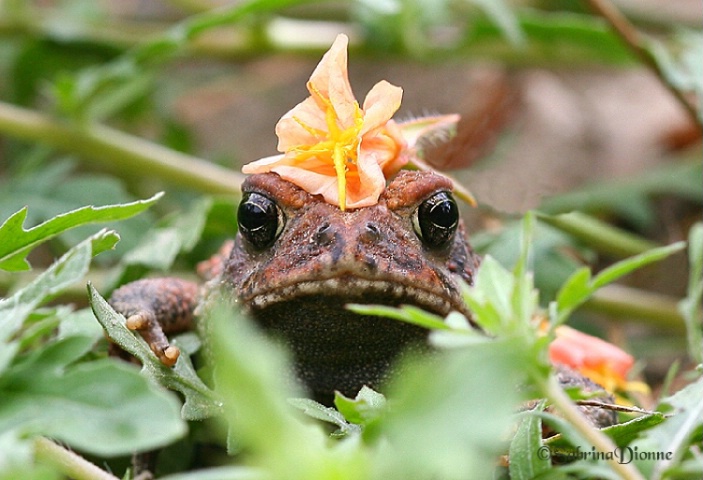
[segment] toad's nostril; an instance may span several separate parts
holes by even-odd
[[[329,244],[334,237],[334,233],[332,230],[330,223],[325,221],[318,227],[315,233],[314,238],[315,242],[321,244]]]
[[[362,231],[362,236],[369,240],[376,241],[380,239],[381,235],[380,229],[375,223],[371,222],[367,222],[365,226],[363,233]]]

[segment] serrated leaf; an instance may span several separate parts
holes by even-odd
[[[601,431],[606,434],[614,441],[617,446],[624,446],[628,445],[643,432],[665,421],[665,416],[659,412],[655,412],[650,414],[641,416],[625,422],[603,428]]]
[[[155,448],[174,441],[185,433],[185,425],[178,415],[178,402],[172,395],[160,390],[127,364],[110,359],[71,364],[93,344],[91,338],[72,337],[53,343],[20,362],[5,373],[0,389],[3,400],[0,404],[0,431],[21,427],[23,431],[59,439],[78,449],[103,456],[122,455]]]
[[[119,220],[128,218],[139,213],[154,204],[163,194],[157,194],[149,199],[120,205],[113,205],[100,207],[86,206],[57,216],[25,231],[23,224],[27,214],[26,207],[15,213],[0,226],[0,268],[11,271],[27,270],[31,268],[25,258],[31,249],[65,231],[81,225]]]
[[[29,284],[7,299],[0,299],[0,345],[13,336],[20,328],[30,313],[39,305],[46,300],[84,277],[88,269],[92,255],[92,236],[74,247]],[[96,236],[103,236],[99,232]]]
[[[544,448],[542,442],[542,428],[541,417],[528,413],[523,416],[517,430],[510,444],[509,453],[509,470],[511,480],[529,480],[547,471],[550,467],[549,455],[544,455]],[[544,400],[536,407],[537,411],[542,411],[544,407]]]
[[[140,360],[144,373],[165,387],[183,393],[185,400],[182,410],[183,418],[190,420],[201,420],[217,414],[220,410],[221,404],[214,393],[199,378],[186,354],[181,355],[173,368],[166,367],[151,351],[146,342],[126,327],[124,317],[116,312],[111,307],[92,285],[88,283],[88,293],[91,307],[98,321],[103,327],[109,338],[124,350]]]

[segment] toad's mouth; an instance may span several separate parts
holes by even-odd
[[[299,376],[320,400],[337,390],[347,395],[355,395],[364,384],[375,388],[389,375],[389,368],[400,353],[409,350],[426,350],[427,329],[389,318],[359,314],[347,309],[346,305],[353,303],[372,305],[377,304],[392,306],[413,305],[443,317],[452,310],[464,310],[460,298],[441,294],[431,289],[409,286],[390,281],[361,279],[350,276],[313,281],[304,281],[263,292],[244,302],[257,322],[268,332],[283,339],[293,352]]]
[[[279,286],[274,289],[256,293],[249,300],[244,299],[244,304],[253,311],[265,309],[279,303],[286,303],[298,298],[307,297],[339,297],[341,301],[337,308],[349,303],[393,305],[411,304],[440,315],[445,316],[453,309],[463,311],[465,307],[456,297],[444,292],[440,293],[434,289],[408,285],[388,280],[373,280],[349,276],[317,280],[302,281],[291,284]]]

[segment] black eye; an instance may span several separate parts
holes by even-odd
[[[444,246],[452,239],[457,227],[459,219],[459,213],[457,205],[453,198],[449,192],[440,192],[435,194],[421,203],[416,212],[414,219],[414,228],[417,234],[426,246],[430,248],[440,248]]]
[[[257,249],[263,249],[271,245],[283,229],[284,223],[283,213],[273,200],[263,195],[256,193],[246,193],[243,197],[238,209],[237,222],[238,220],[239,230],[243,237],[250,242],[253,247]]]

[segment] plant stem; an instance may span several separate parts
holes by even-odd
[[[587,0],[592,8],[610,24],[613,29],[640,60],[644,65],[650,69],[684,108],[693,121],[698,125],[703,127],[702,120],[696,107],[693,103],[689,102],[685,95],[681,90],[671,83],[655,58],[647,48],[646,41],[643,36],[611,2],[610,0]]]
[[[595,292],[582,307],[590,311],[605,313],[615,318],[633,319],[644,320],[649,325],[665,329],[670,332],[685,333],[685,320],[677,308],[679,299],[669,296],[621,285],[608,285]]]
[[[119,480],[118,478],[106,472],[77,454],[67,449],[44,437],[37,437],[34,442],[35,454],[38,459],[45,461],[54,465],[66,476],[76,480]]]
[[[25,140],[37,142],[85,157],[110,169],[125,177],[133,177],[147,174],[173,184],[208,193],[219,193],[239,195],[240,191],[239,187],[244,177],[233,171],[193,156],[187,155],[138,137],[127,134],[103,125],[95,124],[82,126],[59,120],[38,112],[0,102],[0,132]]]
[[[617,448],[610,438],[602,433],[591,425],[562,389],[553,375],[550,375],[547,381],[543,383],[543,390],[546,396],[565,419],[589,442],[600,452],[606,454],[606,458],[610,458],[608,462],[612,469],[625,480],[644,480],[642,474],[631,464],[618,462],[613,453]]]
[[[546,223],[578,238],[597,251],[620,258],[624,258],[645,252],[659,246],[659,245],[644,238],[608,224],[592,216],[576,211],[568,213],[555,215],[536,212],[537,218]]]

